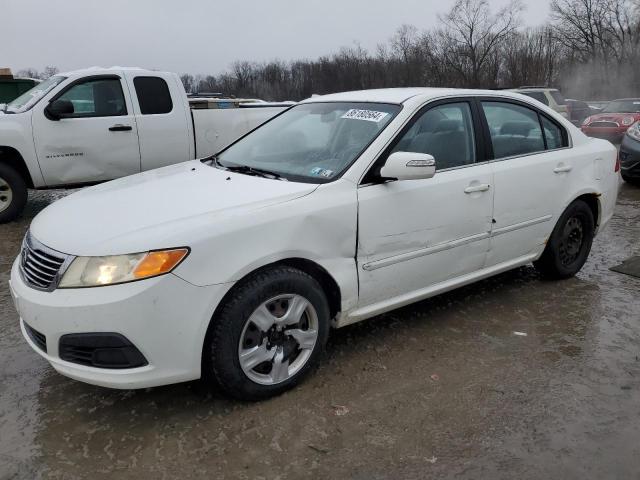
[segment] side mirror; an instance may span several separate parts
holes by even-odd
[[[74,114],[74,107],[72,102],[67,100],[56,100],[49,104],[45,109],[45,113],[48,118],[52,120],[58,120],[66,116]]]
[[[434,177],[436,170],[436,163],[433,155],[419,153],[407,152],[393,152],[387,159],[380,172],[382,177],[388,179],[407,180],[428,179]]]

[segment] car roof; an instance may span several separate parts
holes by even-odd
[[[465,89],[445,88],[417,87],[415,88],[397,88],[375,89],[344,92],[318,96],[314,96],[301,102],[302,103],[341,102],[368,102],[401,104],[416,97],[420,97],[424,100],[428,100],[437,98],[455,96],[474,96],[472,95],[512,98],[517,99],[522,99],[522,95],[515,92],[509,92],[501,90],[487,90]]]
[[[556,88],[544,87],[523,87],[519,88],[511,89],[508,91],[523,92],[543,92],[560,91]]]
[[[127,71],[128,72],[147,72],[151,71],[138,67],[128,67],[116,66],[106,67],[95,66],[86,68],[65,72],[55,74],[68,77],[88,74],[92,74],[96,75]],[[164,72],[158,71],[154,73],[168,73]]]

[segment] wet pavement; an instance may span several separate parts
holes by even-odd
[[[27,214],[21,221],[0,227],[0,479],[27,478],[236,478],[295,479],[304,477],[373,479],[463,478],[576,479],[593,478],[640,479],[640,280],[608,270],[640,251],[640,189],[623,184],[614,219],[597,239],[587,264],[576,278],[558,282],[542,281],[531,266],[522,268],[332,333],[322,366],[298,388],[270,401],[252,404],[228,400],[196,382],[139,391],[115,391],[87,385],[60,376],[22,340],[7,284],[11,265],[31,217],[63,192],[33,193]]]

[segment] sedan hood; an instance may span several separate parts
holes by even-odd
[[[85,189],[61,199],[45,209],[33,220],[30,229],[33,236],[48,247],[67,254],[93,256],[117,254],[178,246],[162,243],[194,223],[216,226],[222,218],[289,201],[313,192],[318,185],[283,181],[229,172],[205,165],[198,161],[191,161],[127,177]]]

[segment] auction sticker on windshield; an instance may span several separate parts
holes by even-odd
[[[388,114],[387,112],[383,112],[370,110],[351,109],[344,113],[341,118],[348,119],[355,119],[360,120],[371,121],[377,123],[384,119]]]

